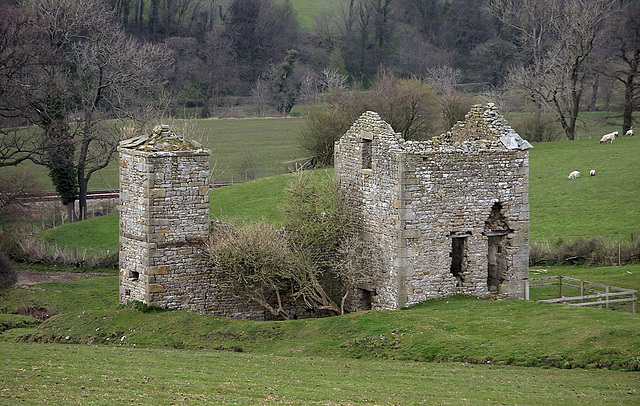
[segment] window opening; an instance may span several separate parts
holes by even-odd
[[[362,142],[362,161],[363,169],[372,169],[372,140],[363,139]]]
[[[360,294],[359,295],[359,309],[366,310],[371,310],[375,294],[375,290],[363,289],[358,289]]]
[[[467,237],[465,236],[456,236],[452,238],[451,263],[451,273],[456,279],[457,283],[457,287],[462,287],[464,282],[464,274],[463,276],[464,268],[464,264],[465,248]]]
[[[129,278],[133,280],[133,281],[137,281],[139,278],[139,272],[135,271],[130,271],[129,274]]]

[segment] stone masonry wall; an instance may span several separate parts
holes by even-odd
[[[398,284],[393,282],[397,277],[396,257],[399,248],[396,236],[399,225],[398,210],[394,207],[397,200],[398,192],[399,162],[397,158],[402,150],[399,143],[401,139],[397,133],[374,112],[366,112],[352,126],[335,146],[335,176],[343,204],[347,205],[362,224],[361,237],[373,245],[374,267],[366,274],[367,283],[361,287],[374,293],[373,309],[397,308]],[[365,161],[370,153],[371,168],[365,168]]]
[[[188,142],[169,131],[167,126],[155,128],[151,136],[143,136],[123,141],[119,147],[120,161],[120,302],[125,303],[136,300],[150,305],[173,309],[182,309],[225,316],[264,319],[264,313],[225,293],[224,286],[212,280],[208,271],[205,244],[209,231],[209,159],[210,151],[193,142]]]
[[[338,186],[353,214],[360,218],[363,238],[371,243],[377,256],[370,275],[374,309],[394,309],[416,304],[427,299],[459,293],[481,296],[489,296],[488,278],[489,256],[493,256],[492,263],[499,263],[497,289],[490,294],[506,297],[522,297],[521,281],[525,278],[528,267],[528,143],[515,134],[493,106],[474,106],[463,123],[459,123],[449,132],[431,141],[419,142],[405,141],[373,112],[366,112],[336,144],[335,153],[336,178]],[[453,275],[454,239],[462,240],[463,254],[458,264],[459,274]],[[495,231],[490,217],[497,206],[503,227]],[[493,253],[489,255],[489,237],[498,235]]]

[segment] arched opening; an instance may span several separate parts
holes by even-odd
[[[502,213],[502,205],[497,202],[493,205],[490,215],[485,224],[485,229],[483,234],[488,237],[488,244],[487,287],[489,292],[497,292],[499,287],[504,281],[506,277],[508,269],[506,254],[506,246],[507,242],[506,235],[512,231],[509,227]]]

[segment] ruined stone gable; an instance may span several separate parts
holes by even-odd
[[[523,297],[522,280],[526,278],[528,267],[529,219],[528,194],[528,149],[532,146],[517,135],[492,105],[482,106],[477,105],[449,132],[429,141],[406,141],[374,112],[365,112],[335,145],[335,175],[339,190],[350,211],[360,220],[362,238],[370,244],[375,254],[375,264],[369,272],[370,282],[361,287],[370,295],[373,309],[396,309],[416,304],[428,299],[460,294],[480,296]]]

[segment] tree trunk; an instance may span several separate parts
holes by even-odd
[[[77,221],[77,218],[75,210],[75,202],[70,202],[66,204],[67,217],[71,223]]]
[[[597,74],[596,73],[594,82],[592,86],[592,91],[591,100],[589,108],[589,111],[593,111],[592,112],[597,110],[597,103],[599,87],[599,75]]]
[[[84,178],[84,171],[79,169],[78,172],[79,194],[78,199],[78,215],[79,220],[86,220],[88,212],[87,207],[87,202],[88,182]]]
[[[625,134],[626,132],[632,125],[634,105],[634,90],[635,80],[638,73],[638,69],[640,62],[640,50],[636,50],[633,58],[630,59],[628,74],[624,81],[624,85],[625,89],[624,94],[623,117],[623,132],[620,134]]]

